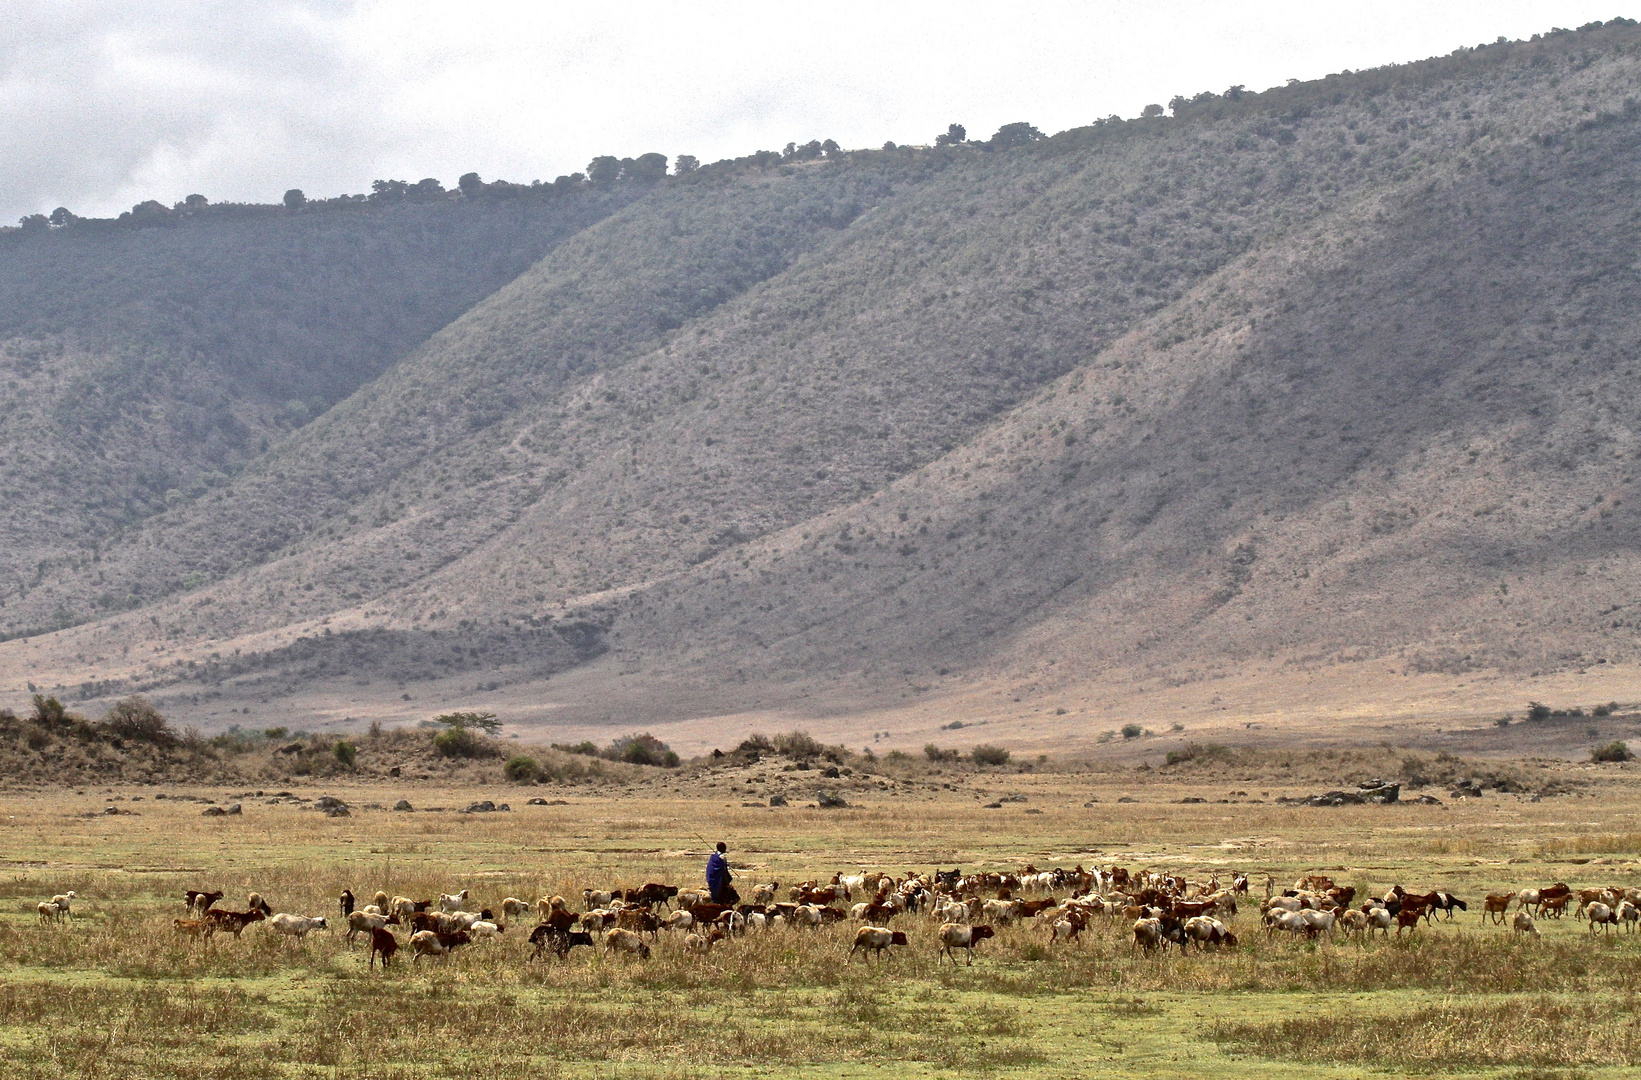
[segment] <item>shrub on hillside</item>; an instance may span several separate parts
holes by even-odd
[[[960,755],[956,749],[942,749],[935,744],[931,743],[925,746],[924,751],[925,755],[930,762],[940,763],[957,761]]]
[[[1592,749],[1591,760],[1595,762],[1622,762],[1632,760],[1634,756],[1623,741],[1616,740],[1606,745]]]
[[[471,758],[480,754],[481,740],[474,732],[463,726],[454,726],[437,733],[432,739],[434,750],[438,756]]]
[[[494,736],[500,731],[501,723],[494,713],[482,712],[454,712],[434,717],[434,723],[450,728],[472,728],[482,730],[485,734]]]
[[[782,754],[797,759],[821,756],[824,749],[821,744],[807,733],[802,731],[793,731],[776,737],[774,743],[776,750]]]
[[[565,753],[595,757],[600,754],[597,746],[592,740],[585,740],[576,744],[562,744],[556,743],[550,744],[551,748]]]
[[[1124,739],[1131,739],[1138,738],[1143,732],[1141,726],[1135,723],[1130,723],[1124,725],[1121,729],[1121,734]]]
[[[354,767],[357,751],[355,745],[339,739],[333,746],[332,751],[339,765],[350,770]]]
[[[182,741],[164,716],[159,713],[150,702],[138,695],[117,701],[105,715],[99,725],[110,736],[162,746],[174,746]]]
[[[518,755],[508,759],[504,767],[505,774],[509,780],[521,783],[527,783],[535,780],[540,773],[540,765],[534,758],[524,755]]]
[[[1009,762],[1011,755],[1009,750],[995,745],[982,744],[974,747],[970,755],[972,761],[977,765],[990,766],[1000,766],[1005,765]]]

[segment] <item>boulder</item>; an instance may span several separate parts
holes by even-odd
[[[785,796],[777,794],[769,797],[768,804],[771,807],[783,807],[788,806],[788,801]]]
[[[462,811],[470,814],[475,813],[486,813],[495,812],[497,808],[493,801],[486,800],[470,804]]]
[[[336,808],[346,809],[347,805],[344,801],[332,796],[326,795],[320,797],[313,802],[313,807],[318,810],[328,812]]]
[[[238,802],[233,802],[225,811],[225,815],[242,815],[242,805]]]
[[[544,806],[548,805],[548,801],[544,798],[540,797],[536,797],[528,800],[526,805],[539,806]]]
[[[847,808],[849,804],[838,792],[821,791],[816,793],[817,803],[820,808]]]
[[[324,810],[327,817],[335,818],[351,816],[349,809],[344,805],[335,805]]]
[[[393,805],[393,810],[397,811],[406,812],[413,811],[413,806],[407,799],[401,798]]]
[[[202,816],[226,816],[227,811],[218,806],[209,806],[201,811]]]

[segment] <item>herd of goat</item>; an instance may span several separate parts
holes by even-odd
[[[1072,941],[1097,920],[1131,922],[1134,948],[1149,953],[1176,947],[1233,948],[1239,943],[1224,919],[1237,914],[1239,898],[1251,905],[1247,876],[1199,881],[1159,872],[1130,872],[1124,867],[1040,871],[1029,865],[1022,871],[963,874],[959,869],[893,876],[875,871],[808,881],[782,889],[778,881],[754,885],[746,901],[732,888],[715,903],[707,892],[652,882],[634,889],[584,890],[579,913],[560,895],[529,902],[511,896],[474,912],[468,889],[424,901],[379,892],[364,906],[345,888],[338,903],[348,942],[363,934],[370,942],[369,966],[390,964],[401,945],[392,928],[408,929],[413,959],[445,958],[462,945],[497,936],[533,915],[532,958],[564,957],[580,945],[647,959],[663,931],[682,931],[685,951],[703,955],[735,935],[781,927],[812,928],[847,922],[858,924],[849,954],[880,958],[907,944],[906,934],[887,925],[899,916],[923,915],[938,924],[939,956],[955,961],[959,950],[972,965],[974,948],[1002,926],[1035,924],[1054,942]],[[1313,939],[1410,932],[1442,915],[1449,921],[1469,904],[1448,892],[1411,893],[1399,885],[1356,906],[1356,889],[1309,874],[1281,892],[1267,876],[1260,911],[1267,934],[1285,933]],[[1641,918],[1641,889],[1618,886],[1578,890],[1561,884],[1485,896],[1480,918],[1537,938],[1536,919],[1562,917],[1576,900],[1572,916],[1587,919],[1591,932],[1622,927],[1633,932]],[[331,930],[329,918],[277,912],[254,891],[241,912],[218,907],[225,893],[190,890],[183,896],[189,915],[173,919],[176,932],[208,942],[220,931],[237,938],[252,923],[266,921],[273,931],[299,941],[314,930]],[[42,923],[71,918],[76,892],[68,891],[36,905]]]

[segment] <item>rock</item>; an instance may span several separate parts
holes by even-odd
[[[226,810],[217,806],[210,806],[201,811],[202,816],[226,816]]]
[[[292,742],[280,748],[277,752],[286,755],[291,755],[300,753],[305,749],[305,745],[300,742]]]
[[[402,798],[393,805],[393,810],[397,811],[406,812],[413,811],[413,805],[406,799]]]
[[[388,770],[388,775],[391,777],[397,778],[401,776],[402,771],[401,766],[395,765]]]
[[[109,806],[104,811],[103,809],[102,814],[107,815],[117,815],[121,812],[118,807]]]
[[[346,809],[347,805],[344,801],[332,796],[326,795],[319,798],[313,802],[313,807],[318,810],[328,812],[333,809],[339,808]]]
[[[549,805],[547,799],[540,797],[535,797],[528,800],[526,805],[541,806]]]
[[[1117,803],[1134,803],[1138,801],[1132,797],[1126,796],[1122,796],[1117,799]]]
[[[225,815],[242,815],[242,807],[240,802],[233,802],[225,811]]]
[[[822,770],[823,777],[833,779],[840,778],[840,770],[836,765],[831,765]]]
[[[1179,803],[1186,804],[1196,804],[1207,803],[1206,799],[1202,797],[1189,796],[1181,799]]]
[[[770,796],[768,803],[769,807],[784,807],[789,805],[785,796],[777,794]]]
[[[1431,805],[1438,806],[1443,805],[1439,799],[1433,795],[1425,794],[1414,800],[1414,805]]]
[[[841,795],[835,792],[819,791],[816,795],[818,808],[847,808],[849,804]]]
[[[497,811],[496,805],[491,801],[486,800],[478,802],[472,803],[465,808],[463,812],[471,814],[474,813],[488,813]]]
[[[511,808],[509,804],[505,803],[501,803],[496,806],[496,812],[511,812]]]
[[[336,805],[323,810],[327,817],[335,818],[340,817],[351,817],[349,809],[344,805]]]
[[[1090,808],[1095,805],[1095,801],[1088,801],[1083,804],[1083,808]]]
[[[999,809],[1003,806],[1001,802],[992,802],[984,805],[983,808],[990,809]]]
[[[1024,811],[1025,814],[1032,815],[1041,815],[1043,811],[1037,808],[1029,808]]]

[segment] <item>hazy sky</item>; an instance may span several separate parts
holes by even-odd
[[[848,148],[928,141],[954,120],[984,138],[1002,123],[1026,119],[1049,133],[1193,92],[1245,83],[1250,89],[1450,52],[1453,48],[1614,17],[1619,0],[1378,2],[962,3],[553,3],[306,0],[11,0],[0,38],[0,223],[63,204],[80,214],[109,215],[150,197],[169,203],[197,191],[214,200],[273,201],[293,185],[316,197],[367,190],[374,177],[453,180],[464,172],[524,181],[580,170],[595,154],[691,153],[706,161],[828,136]]]

